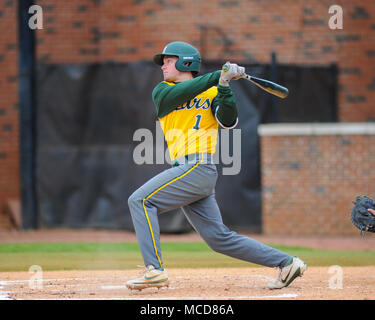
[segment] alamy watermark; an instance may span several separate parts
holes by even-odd
[[[343,8],[339,5],[338,5],[334,4],[336,5],[331,5],[328,10],[328,13],[333,15],[329,18],[328,25],[331,30],[342,29],[343,29]]]
[[[28,24],[29,28],[33,30],[38,29],[43,29],[43,10],[41,6],[37,5],[33,5],[29,7],[28,13],[33,15],[29,18]]]
[[[331,289],[343,289],[343,271],[342,267],[337,265],[334,265],[329,267],[328,272],[330,274],[334,274],[329,278],[328,283],[328,288]]]
[[[29,280],[28,279],[28,284],[29,288],[34,290],[37,289],[42,289],[43,287],[43,271],[40,265],[31,265],[28,272],[31,274],[32,274]]]
[[[189,130],[185,136],[183,130],[175,129],[169,130],[163,134],[161,127],[160,122],[156,120],[155,133],[155,138],[152,131],[146,128],[141,128],[136,130],[133,135],[133,141],[141,142],[133,149],[133,162],[139,165],[146,164],[173,164],[169,153],[169,149],[164,147],[164,139],[172,144],[172,148],[177,143],[184,148],[186,144],[188,149],[187,154],[196,153],[204,153],[208,146],[217,139],[216,151],[212,159],[211,163],[223,165],[222,170],[222,175],[235,175],[239,173],[241,169],[241,129],[234,129],[230,130],[224,129],[220,129],[220,136],[215,129],[208,130],[200,129],[200,135],[196,136],[197,130]]]

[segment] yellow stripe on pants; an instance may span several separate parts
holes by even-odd
[[[154,235],[150,220],[148,215],[147,210],[145,206],[145,201],[152,197],[155,194],[162,189],[175,181],[179,180],[180,179],[189,173],[193,170],[198,166],[200,162],[198,162],[190,169],[186,172],[180,176],[170,181],[163,185],[153,192],[150,195],[143,199],[142,203],[151,234],[154,248],[155,252],[156,255],[160,265],[160,267],[162,267],[162,263],[157,251]]]

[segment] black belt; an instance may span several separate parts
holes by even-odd
[[[212,163],[213,157],[211,154],[207,153],[196,153],[194,154],[190,154],[176,159],[172,161],[172,165],[173,167],[181,165],[188,163],[195,163],[199,162],[206,163]]]

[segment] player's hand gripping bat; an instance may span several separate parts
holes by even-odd
[[[262,89],[268,92],[281,98],[285,98],[287,97],[289,93],[288,89],[280,85],[275,83],[268,80],[262,79],[245,74],[241,77],[253,83]]]

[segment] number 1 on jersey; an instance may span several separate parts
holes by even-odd
[[[193,128],[193,129],[198,130],[199,130],[199,126],[201,121],[202,116],[203,115],[200,114],[196,115],[196,117],[197,119],[195,124]]]

